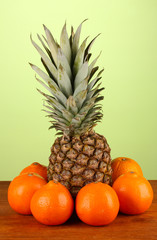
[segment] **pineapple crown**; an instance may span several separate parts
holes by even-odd
[[[101,83],[100,82],[102,70],[98,72],[96,76],[95,75],[99,68],[98,66],[95,66],[96,62],[100,55],[100,53],[90,64],[89,61],[92,55],[90,52],[92,46],[99,33],[86,47],[87,37],[79,47],[79,42],[82,25],[85,20],[77,28],[75,34],[72,26],[71,28],[71,34],[69,39],[65,23],[61,32],[60,41],[60,45],[55,41],[49,29],[43,24],[46,37],[42,36],[42,38],[37,34],[39,40],[45,51],[42,50],[34,41],[31,35],[31,42],[40,55],[42,63],[46,71],[46,72],[42,70],[33,64],[30,64],[33,70],[41,77],[43,81],[35,76],[37,81],[46,88],[49,94],[45,93],[38,89],[37,90],[45,97],[44,106],[46,109],[43,110],[49,115],[47,115],[51,120],[51,125],[49,129],[54,128],[58,131],[57,135],[61,134],[72,135],[80,135],[91,130],[96,124],[96,123],[101,121],[103,115],[101,105],[98,103],[105,98],[99,94],[104,88],[100,87]]]

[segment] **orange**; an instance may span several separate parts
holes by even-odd
[[[20,175],[14,178],[12,182],[10,184],[8,190],[8,201],[11,207],[17,212],[21,214],[25,214],[27,215],[31,214],[30,206],[30,202],[33,195],[35,191],[36,191],[40,188],[47,183],[44,178],[43,178],[37,174],[33,173],[28,173],[30,174],[26,174]]]
[[[47,167],[43,165],[39,164],[41,163],[35,162],[33,163],[27,167],[22,170],[20,174],[33,172],[39,174],[41,176],[47,181]]]
[[[52,180],[44,186],[34,194],[32,199],[31,202],[31,209],[32,213],[36,220],[43,224],[50,225],[58,225],[62,224],[68,220],[72,214],[74,206],[74,203],[71,195],[67,188],[60,183],[56,183]]]
[[[119,176],[121,177],[117,178],[113,185],[113,188],[116,192],[118,196],[120,204],[120,210],[122,213],[129,214],[139,214],[145,212],[150,206],[152,202],[153,198],[153,192],[152,188],[150,184],[144,177],[132,172]]]
[[[137,174],[143,176],[143,174],[141,168],[138,163],[134,160],[129,158],[123,157],[119,157],[115,159],[114,159],[111,164],[113,170],[112,177],[113,182],[121,175],[131,171],[134,172],[139,173]]]
[[[88,184],[81,189],[78,193],[76,199],[76,212],[78,216],[84,223],[95,226],[99,226],[108,224],[112,222],[116,217],[118,213],[119,209],[119,201],[115,191],[114,192],[113,188],[106,184],[99,182],[97,183],[92,183]]]

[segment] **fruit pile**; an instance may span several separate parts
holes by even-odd
[[[105,183],[97,182],[90,183],[83,187],[78,193],[75,200],[72,196],[68,189],[60,183],[53,180],[47,182],[47,167],[36,162],[22,170],[19,176],[15,177],[8,187],[8,201],[11,207],[18,213],[26,215],[32,214],[36,220],[43,224],[50,225],[59,225],[65,223],[71,216],[75,207],[77,215],[84,223],[95,226],[107,225],[113,221],[117,216],[119,211],[125,214],[140,214],[146,211],[151,205],[153,198],[153,191],[151,185],[143,176],[140,166],[133,160],[129,158],[117,158],[112,161],[113,177],[113,183],[112,187]]]
[[[95,125],[100,122],[103,116],[102,111],[102,104],[100,104],[104,97],[101,93],[104,89],[101,85],[101,81],[103,69],[99,70],[99,66],[95,66],[100,54],[96,58],[92,60],[91,48],[95,40],[99,34],[86,46],[88,37],[80,44],[80,35],[83,21],[75,32],[72,26],[70,37],[67,32],[66,24],[63,26],[60,37],[60,43],[57,42],[48,28],[44,25],[45,36],[40,36],[37,34],[41,47],[31,37],[31,41],[40,56],[44,71],[35,65],[30,64],[32,68],[37,74],[36,79],[46,90],[47,94],[37,89],[44,97],[44,110],[51,121],[50,129],[55,129],[60,136],[54,142],[51,148],[48,167],[35,163],[25,169],[11,182],[8,192],[8,200],[11,207],[20,214],[32,214],[39,222],[49,225],[56,225],[61,224],[68,220],[72,214],[75,205],[76,212],[79,218],[85,223],[96,226],[105,225],[110,223],[117,217],[119,210],[126,214],[138,214],[144,212],[150,207],[153,197],[153,192],[149,183],[143,176],[140,166],[133,160],[125,158],[117,158],[111,162],[110,148],[106,139],[103,135],[96,133],[94,130]]]

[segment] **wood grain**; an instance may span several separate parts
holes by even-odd
[[[20,215],[14,212],[10,207],[7,201],[7,191],[9,182],[0,182],[0,239],[8,240],[23,239],[27,240],[31,239],[38,240],[42,239],[50,240],[48,239],[59,240],[67,239],[70,240],[109,240],[121,240],[125,239],[132,240],[141,240],[146,239],[157,240],[157,180],[150,181],[154,191],[154,199],[152,205],[148,211],[141,215],[129,216],[119,214],[115,221],[109,225],[101,227],[95,227],[89,226],[81,222],[77,217],[75,213],[73,215],[65,224],[58,226],[46,226],[39,223],[31,216],[26,216]]]

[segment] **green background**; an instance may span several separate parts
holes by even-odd
[[[48,131],[49,124],[42,111],[42,96],[35,90],[39,86],[34,77],[34,73],[28,64],[29,61],[41,67],[39,56],[30,41],[29,34],[33,33],[33,38],[37,41],[36,33],[43,34],[42,24],[44,23],[53,33],[55,39],[59,39],[59,34],[66,19],[69,34],[72,23],[75,28],[86,18],[90,19],[83,24],[81,40],[90,35],[90,40],[99,33],[102,33],[95,43],[92,50],[95,58],[102,49],[101,58],[97,61],[101,68],[106,67],[103,76],[103,85],[105,86],[103,106],[104,117],[102,123],[96,127],[96,131],[102,134],[106,137],[111,148],[112,158],[123,156],[135,159],[141,166],[145,177],[149,179],[157,179],[157,160],[156,162],[157,136],[157,76],[157,0],[96,0],[98,1],[86,0],[74,1],[68,0],[64,1],[40,0],[13,0],[1,0],[0,25],[1,36],[0,41],[0,79],[1,83],[0,106],[1,121],[0,126],[0,180],[11,180],[26,166],[35,161],[47,165],[50,152],[50,148],[55,138],[55,130]]]

